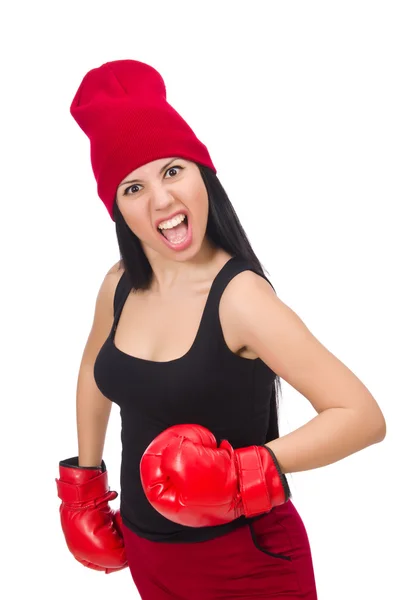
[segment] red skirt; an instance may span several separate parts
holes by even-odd
[[[256,598],[271,600],[317,600],[316,586],[310,547],[306,529],[293,503],[289,501],[251,523],[240,527],[231,532],[210,540],[194,543],[171,543],[150,541],[140,537],[123,525],[124,537],[128,563],[133,580],[142,600],[245,600]]]

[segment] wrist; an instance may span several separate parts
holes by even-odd
[[[59,462],[59,467],[67,467],[76,469],[89,470],[98,470],[102,472],[106,471],[106,466],[104,461],[102,460],[100,465],[91,465],[87,462],[82,464],[78,456],[77,456],[66,459]]]

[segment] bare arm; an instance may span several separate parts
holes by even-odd
[[[111,410],[112,402],[101,393],[96,384],[93,372],[95,360],[99,351],[109,334],[113,321],[113,302],[115,290],[123,271],[118,269],[119,263],[116,263],[107,273],[102,283],[97,297],[94,317],[92,327],[83,354],[79,371],[77,384],[76,409],[79,466],[99,466],[101,463],[107,428]]]
[[[377,402],[361,380],[317,339],[293,310],[278,298],[267,282],[257,274],[247,271],[238,275],[229,287],[235,294],[229,293],[231,313],[239,330],[240,344],[252,349],[272,370],[308,399],[318,415],[295,431],[266,443],[276,456],[284,474],[318,468],[338,461],[384,439],[386,434],[385,418]]]

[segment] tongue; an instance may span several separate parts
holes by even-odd
[[[181,241],[186,236],[187,232],[187,225],[185,221],[174,227],[170,229],[163,229],[163,233],[167,240],[173,243],[177,243]]]

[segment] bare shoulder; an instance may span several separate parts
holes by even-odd
[[[120,260],[110,267],[110,269],[106,273],[103,280],[99,293],[103,293],[105,295],[110,295],[113,301],[115,290],[119,281],[121,277],[124,272],[124,268],[121,260]]]
[[[230,338],[234,347],[244,348],[254,356],[258,355],[249,345],[246,334],[245,315],[250,314],[252,309],[252,302],[259,299],[264,310],[269,314],[269,309],[265,310],[264,299],[268,298],[270,303],[277,296],[272,286],[265,278],[250,270],[246,270],[239,273],[233,277],[226,287],[221,297],[220,306],[221,322],[224,317],[225,322],[232,324],[228,330],[232,332]]]
[[[111,266],[105,274],[96,297],[95,308],[91,330],[85,348],[82,361],[86,363],[92,364],[101,346],[107,337],[112,327],[114,317],[113,310],[113,305],[115,290],[124,270],[120,261]]]
[[[270,298],[277,298],[276,293],[271,284],[265,278],[250,270],[246,270],[237,274],[230,282],[227,286],[223,295],[225,302],[232,310],[234,306],[241,306],[241,302],[245,299],[247,299],[247,295],[252,293],[267,296]]]
[[[107,275],[112,276],[116,276],[116,279],[119,280],[124,271],[123,263],[122,260],[119,260],[108,270]]]
[[[233,278],[225,290],[225,309],[235,325],[235,330],[237,338],[240,343],[253,351],[263,359],[263,344],[266,343],[271,353],[275,339],[281,335],[285,341],[297,335],[297,331],[304,335],[307,330],[299,316],[286,304],[278,297],[271,284],[263,277],[252,271],[247,270],[240,273]],[[272,364],[270,368],[279,368],[278,364]],[[257,344],[260,338],[261,343]]]
[[[317,414],[327,409],[343,407],[359,411],[368,410],[369,419],[379,420],[379,413],[375,400],[365,386],[350,369],[319,341],[295,311],[277,296],[269,283],[262,277],[252,272],[243,272],[235,277],[225,289],[227,301],[225,305],[232,319],[237,341],[256,355],[278,375],[309,400]]]
[[[109,268],[105,274],[102,281],[97,294],[96,304],[101,313],[111,313],[113,310],[113,299],[117,285],[124,271],[120,260]]]

